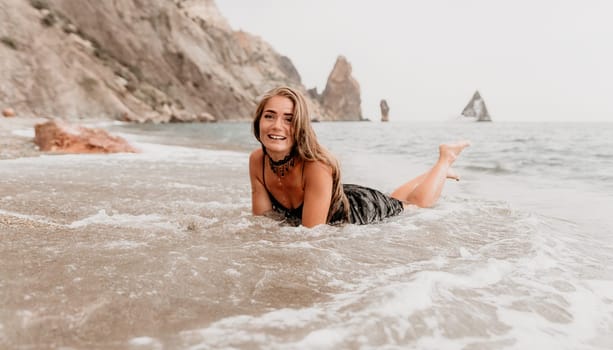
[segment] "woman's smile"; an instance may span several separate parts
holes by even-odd
[[[269,134],[268,137],[274,140],[285,140],[286,138],[286,137],[279,135]]]

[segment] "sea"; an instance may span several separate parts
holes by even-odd
[[[51,155],[0,161],[0,349],[569,349],[613,349],[613,123],[512,123],[394,122],[325,122],[313,124],[320,142],[340,159],[344,183],[357,183],[387,192],[427,170],[436,162],[439,143],[468,139],[472,143],[453,164],[461,181],[447,181],[440,200],[431,208],[410,207],[398,216],[373,225],[318,226],[310,229],[251,214],[248,153],[258,147],[248,122],[205,124],[103,124],[106,129],[131,141],[142,153],[101,155]]]

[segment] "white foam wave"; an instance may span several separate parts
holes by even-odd
[[[497,314],[501,321],[512,326],[509,332],[506,336],[514,339],[514,349],[538,348],[543,349],[567,349],[592,348],[597,349],[610,347],[612,338],[604,336],[611,330],[612,312],[611,299],[597,297],[599,292],[609,293],[601,289],[596,293],[588,287],[576,286],[575,291],[564,294],[564,302],[570,304],[565,308],[570,316],[570,322],[558,320],[550,316],[546,317],[540,313],[536,313],[531,310],[514,309],[509,302],[510,307],[499,307]],[[606,281],[603,287],[608,288],[613,287],[612,281]],[[593,347],[587,347],[586,344],[593,344]]]
[[[299,341],[291,344],[287,344],[282,348],[295,349],[338,349],[342,342],[347,336],[349,332],[347,329],[337,328],[331,328],[329,329],[321,329],[310,332],[306,337]]]
[[[283,329],[296,328],[303,327],[311,322],[324,316],[323,312],[320,310],[315,308],[295,309],[283,308],[266,313],[252,320],[251,319],[252,324],[262,327],[271,327]]]
[[[167,218],[154,214],[139,215],[119,214],[108,215],[103,208],[93,215],[77,221],[75,221],[68,225],[69,228],[78,228],[96,224],[117,226],[138,227],[142,227],[146,225],[152,226],[164,229],[174,230],[179,228],[176,224],[170,222]]]
[[[129,340],[128,343],[131,347],[132,348],[144,348],[157,350],[158,349],[163,349],[162,343],[156,339],[151,337],[146,336],[142,336],[140,337],[136,337]]]
[[[469,274],[458,274],[441,271],[420,271],[414,275],[411,281],[384,287],[375,292],[374,300],[378,300],[370,307],[372,312],[378,314],[403,318],[407,318],[417,311],[431,307],[433,303],[433,296],[438,295],[454,288],[471,289],[482,288],[496,284],[512,271],[512,265],[504,260],[489,259],[487,265],[476,270]],[[386,300],[380,303],[379,300]]]
[[[320,319],[325,315],[319,310],[314,308],[298,309],[289,309],[285,308],[272,311],[259,316],[241,315],[229,317],[225,318],[214,323],[205,329],[186,331],[181,333],[184,337],[191,338],[198,337],[203,342],[189,349],[202,349],[228,347],[238,344],[243,344],[247,342],[257,342],[261,344],[270,344],[271,338],[264,330],[271,329],[291,330],[304,327],[316,320]],[[307,342],[316,342],[315,339],[310,338]]]

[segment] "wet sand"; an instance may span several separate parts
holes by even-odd
[[[17,117],[7,118],[0,116],[0,169],[6,165],[2,164],[2,160],[13,159],[27,157],[38,157],[41,153],[33,141],[33,137],[28,137],[16,134],[13,132],[31,129],[32,136],[34,133],[34,125],[46,120],[42,118],[27,118]],[[0,228],[4,233],[11,229],[30,229],[38,224],[30,219],[0,214]]]
[[[0,160],[39,156],[41,153],[33,142],[34,128],[35,124],[47,121],[43,118],[19,117],[14,117],[8,118],[0,116]],[[13,132],[20,130],[31,130],[32,137],[28,137],[16,134]]]

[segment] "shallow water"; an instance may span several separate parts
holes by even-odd
[[[246,152],[253,147],[248,124],[114,126],[144,150],[142,154],[56,156],[0,161],[0,303],[0,348],[218,349],[222,348],[329,349],[421,348],[426,349],[608,349],[613,347],[613,248],[611,209],[613,160],[610,125],[477,124],[453,126],[440,124],[319,123],[315,126],[320,138],[342,161],[345,180],[388,191],[432,164],[438,142],[469,137],[474,143],[455,164],[463,180],[447,184],[442,200],[433,209],[411,209],[378,225],[305,228],[287,226],[269,218],[251,216]]]

